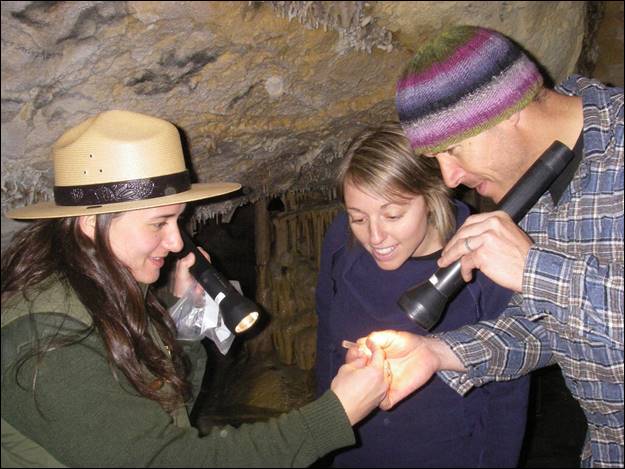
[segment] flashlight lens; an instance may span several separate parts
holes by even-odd
[[[235,333],[240,333],[248,329],[255,323],[259,316],[259,312],[252,312],[243,318],[237,325],[235,329]]]

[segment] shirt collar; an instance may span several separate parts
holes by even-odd
[[[551,185],[549,189],[554,206],[556,206],[565,190],[570,184],[583,157],[583,146],[584,142],[583,135],[583,128],[573,149],[574,156],[573,158],[562,172]]]

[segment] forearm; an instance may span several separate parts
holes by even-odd
[[[466,372],[466,368],[457,355],[452,350],[450,346],[444,341],[438,337],[434,336],[425,337],[426,345],[438,361],[435,367],[436,371],[445,371]]]
[[[493,321],[485,321],[472,325],[468,325],[454,331],[441,334],[441,340],[444,341],[464,366],[466,372],[459,374],[454,371],[440,371],[439,376],[460,393],[464,394],[474,386],[480,386],[489,382],[513,380],[533,370],[550,364],[554,359],[548,336],[541,324],[527,319],[518,307],[510,307],[502,317]]]
[[[348,419],[338,398],[330,392],[311,404],[270,421],[234,428],[228,427],[220,428],[201,438],[196,429],[178,427],[172,423],[172,417],[154,401],[137,395],[121,373],[115,380],[98,341],[92,336],[83,342],[47,353],[40,364],[36,393],[17,384],[14,369],[6,370],[2,385],[2,417],[25,435],[40,444],[61,462],[69,466],[94,467],[104,464],[122,467],[170,466],[201,467],[227,466],[240,467],[255,465],[270,467],[295,465],[306,466],[327,452],[352,443],[354,438]],[[31,358],[20,369],[22,383],[31,383],[35,362]],[[81,444],[66,445],[70,440]],[[3,345],[6,331],[3,327]]]
[[[199,467],[307,467],[320,457],[331,451],[354,443],[355,439],[346,415],[339,400],[333,392],[329,391],[318,399],[303,407],[267,421],[241,425],[237,428],[229,427],[216,428],[208,435],[197,442],[202,448],[203,460],[194,462]],[[180,466],[180,459],[176,452],[170,452],[169,460],[160,466]]]

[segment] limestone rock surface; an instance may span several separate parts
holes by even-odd
[[[49,151],[53,142],[68,128],[97,113],[109,109],[126,109],[158,116],[177,124],[184,138],[195,175],[199,181],[234,180],[250,188],[244,194],[217,205],[200,205],[195,214],[199,221],[220,212],[226,221],[236,207],[261,196],[332,185],[333,171],[349,140],[363,125],[394,117],[394,86],[396,78],[418,44],[432,32],[448,24],[463,23],[484,25],[502,31],[527,47],[557,82],[572,71],[581,49],[586,2],[204,2],[119,1],[47,2],[2,2],[2,210],[52,198],[53,174]],[[16,225],[12,223],[3,233],[3,240]]]

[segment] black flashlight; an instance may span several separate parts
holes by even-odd
[[[186,231],[179,227],[184,246],[183,251],[177,255],[181,257],[193,251],[196,260],[189,270],[194,277],[202,286],[211,298],[218,304],[224,323],[231,332],[238,334],[247,330],[257,321],[260,315],[258,306],[252,301],[240,294],[224,276],[214,268],[199,250]]]
[[[573,158],[574,154],[567,146],[558,141],[554,141],[551,145],[538,159],[507,193],[498,205],[498,209],[507,213],[516,224],[520,221],[567,166]],[[407,290],[398,301],[399,306],[412,320],[428,331],[439,322],[448,301],[454,297],[465,284],[461,274],[461,263],[459,258],[455,263],[443,268],[438,269],[429,279]]]

